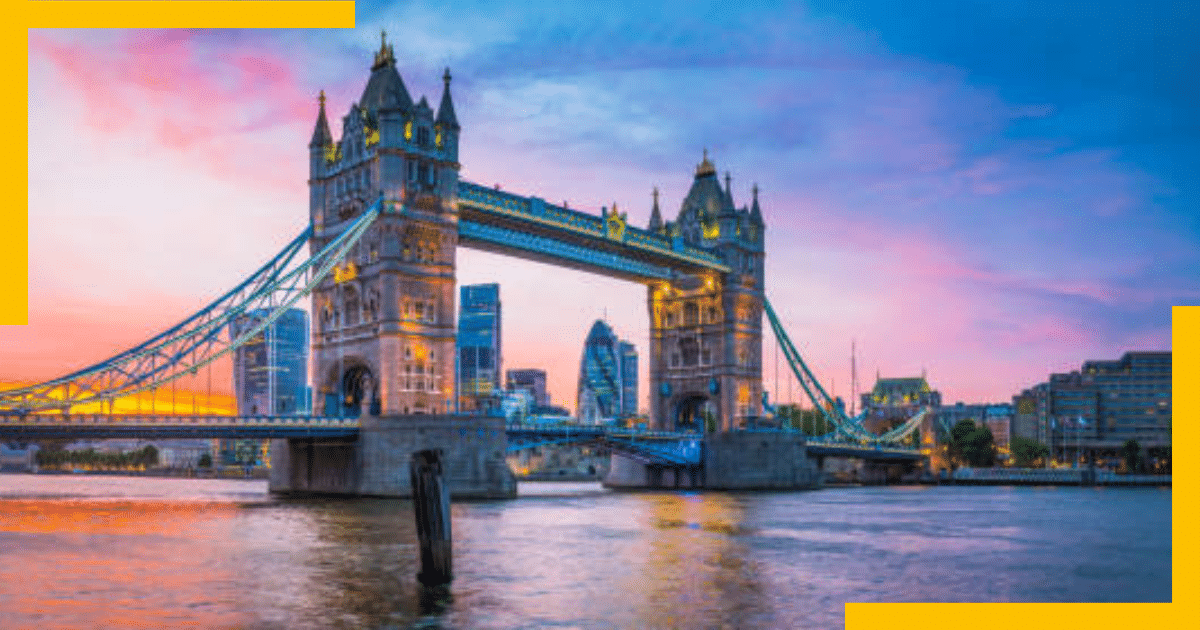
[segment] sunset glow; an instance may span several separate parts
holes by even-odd
[[[1077,368],[1083,360],[1170,347],[1170,305],[1200,303],[1200,244],[1192,133],[1183,129],[1185,64],[1153,55],[1156,45],[1184,33],[1187,20],[1156,14],[1127,15],[1114,3],[1103,23],[1043,13],[1031,4],[1001,16],[945,15],[940,3],[920,3],[902,16],[881,3],[779,10],[773,4],[677,6],[631,11],[495,8],[454,15],[426,5],[358,3],[358,29],[326,31],[30,30],[29,112],[30,319],[25,327],[0,327],[0,378],[35,383],[101,360],[181,320],[242,279],[306,226],[308,142],[323,89],[333,129],[363,88],[381,28],[387,30],[409,92],[437,102],[443,68],[450,65],[461,135],[462,178],[598,213],[601,206],[619,206],[631,225],[645,226],[656,186],[665,219],[673,219],[705,146],[720,173],[731,171],[736,205],[748,204],[755,183],[766,220],[766,292],[798,347],[820,378],[840,396],[850,395],[850,340],[857,340],[860,392],[873,377],[926,374],[947,401],[1004,401],[1053,372]],[[647,353],[647,294],[642,286],[460,248],[458,282],[502,284],[504,368],[544,368],[553,402],[573,409],[580,354],[587,329],[600,317]],[[1067,39],[1076,54],[1045,57],[1045,31]],[[773,341],[765,340],[762,355],[767,388],[777,382]],[[232,409],[232,399],[200,395],[198,406],[218,414]],[[176,394],[175,410],[190,414],[193,399]],[[1017,36],[1002,26],[1010,22],[1036,25]],[[170,409],[169,392],[158,391],[154,407]],[[780,367],[778,399],[786,399],[788,379]],[[212,387],[226,393],[232,386],[226,371]]]

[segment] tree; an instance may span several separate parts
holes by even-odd
[[[153,445],[147,445],[134,453],[133,462],[135,465],[148,468],[158,465],[159,461],[159,456],[157,448]]]
[[[1049,450],[1046,445],[1038,441],[1020,436],[1014,436],[1011,441],[1010,446],[1012,454],[1016,464],[1022,467],[1030,467],[1036,462],[1043,459],[1049,455]]]
[[[1142,468],[1142,458],[1140,453],[1141,449],[1140,445],[1135,439],[1129,439],[1123,446],[1121,451],[1125,464],[1127,472],[1131,473],[1136,472]]]
[[[974,467],[989,467],[994,465],[996,453],[992,432],[984,426],[978,426],[972,419],[964,419],[951,428],[948,450],[952,462],[960,464],[964,463]]]

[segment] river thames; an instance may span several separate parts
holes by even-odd
[[[843,625],[843,603],[850,601],[1043,601],[1052,602],[1169,601],[1171,596],[1171,490],[1162,489],[959,487],[860,487],[777,494],[679,493],[610,493],[596,484],[523,483],[516,501],[453,504],[454,580],[447,597],[423,598],[416,584],[415,530],[410,502],[384,499],[285,500],[268,495],[265,481],[207,480],[102,476],[0,475],[0,628],[192,627],[227,628],[835,628]]]

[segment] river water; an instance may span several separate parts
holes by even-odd
[[[384,499],[286,500],[270,496],[264,482],[95,476],[0,475],[0,628],[763,628],[835,628],[843,625],[843,603],[852,601],[1169,601],[1171,596],[1171,490],[1156,489],[961,487],[869,487],[772,494],[695,493],[610,493],[596,484],[522,483],[518,500],[452,505],[455,580],[446,595],[424,596],[416,584],[417,563],[411,502]]]

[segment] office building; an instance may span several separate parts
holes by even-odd
[[[233,357],[234,393],[238,415],[303,415],[311,412],[310,389],[307,381],[309,341],[309,325],[307,312],[299,309],[289,309],[273,322],[265,327],[235,351]],[[261,465],[264,461],[264,440],[219,440],[217,446],[218,457],[222,463]],[[235,339],[261,323],[271,311],[263,309],[249,312],[230,323],[230,335]]]
[[[506,389],[510,391],[526,391],[530,393],[534,405],[549,405],[549,399],[547,391],[547,374],[544,370],[536,369],[511,369],[506,372]]]
[[[577,414],[582,423],[595,424],[604,420],[632,416],[637,414],[637,353],[633,344],[621,341],[604,321],[596,320],[585,341],[578,384],[577,405]]]
[[[1172,352],[1126,352],[1119,360],[1091,360],[1084,362],[1079,370],[1050,375],[1048,381],[1033,386],[1014,397],[1013,434],[1037,440],[1049,446],[1056,459],[1063,457],[1073,450],[1080,454],[1100,454],[1104,457],[1114,457],[1128,440],[1136,440],[1142,448],[1169,449],[1171,441],[1172,403]]]
[[[500,380],[502,363],[501,340],[501,305],[499,295],[499,284],[488,284],[461,286],[460,291],[460,307],[457,337],[457,366],[459,411],[470,411],[488,408],[494,404],[502,388]]]

